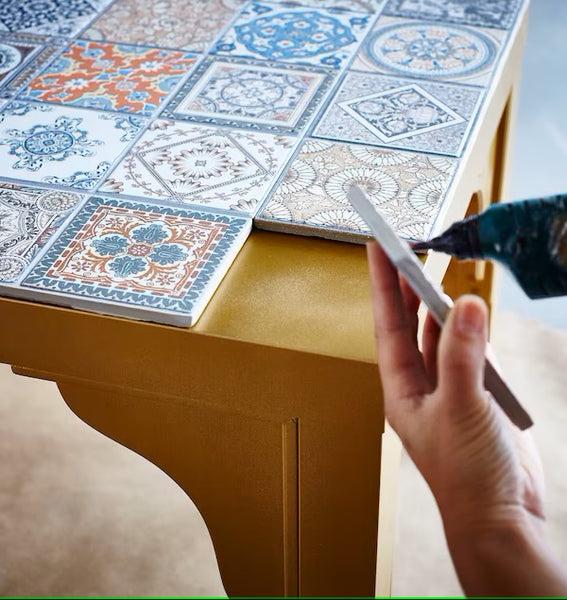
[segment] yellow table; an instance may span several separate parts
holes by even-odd
[[[196,326],[190,329],[175,328],[5,298],[0,299],[0,361],[11,364],[15,373],[55,381],[68,406],[85,422],[155,463],[183,488],[199,508],[211,534],[225,588],[229,595],[304,596],[368,596],[389,593],[393,544],[393,525],[399,445],[393,434],[384,434],[384,417],[374,353],[369,288],[364,248],[358,245],[254,231]],[[461,165],[439,229],[506,196],[512,131],[526,25],[524,18],[481,114],[474,138]],[[451,264],[443,255],[428,259],[426,269],[454,296],[468,291],[479,293],[490,303],[492,295],[491,265]]]

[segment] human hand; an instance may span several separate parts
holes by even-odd
[[[480,533],[518,528],[530,538],[541,536],[544,517],[543,498],[543,477],[540,460],[529,432],[522,432],[511,423],[485,390],[483,382],[488,320],[487,308],[480,298],[469,296],[458,299],[441,331],[430,315],[425,319],[422,352],[417,345],[418,318],[417,313],[420,301],[377,244],[372,242],[368,247],[373,297],[377,356],[383,388],[386,417],[401,439],[409,454],[429,485],[439,506],[450,547],[466,537]]]

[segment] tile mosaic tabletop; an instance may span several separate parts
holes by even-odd
[[[259,228],[361,243],[369,234],[344,197],[351,182],[362,185],[384,215],[405,238],[427,237],[449,191],[460,161],[464,160],[484,102],[513,37],[524,0],[247,0],[43,0],[39,2],[3,1],[0,6],[0,294],[178,326],[195,324],[255,224]]]

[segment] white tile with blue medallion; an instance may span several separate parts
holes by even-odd
[[[262,61],[233,57],[207,57],[196,69],[168,105],[162,115],[173,119],[262,130],[277,133],[299,133],[310,121],[326,97],[335,79],[335,71],[306,65],[292,65],[271,61]]]
[[[37,1],[15,0],[3,0],[0,4],[0,31],[6,31],[10,32],[21,31],[41,33],[49,35],[72,36],[88,23],[113,0],[41,0]]]
[[[457,81],[486,86],[491,76],[502,48],[507,32],[503,30],[412,20],[381,16],[370,34],[366,37],[362,46],[352,64],[352,69],[426,79]]]
[[[74,192],[4,183],[0,183],[0,282],[14,282],[23,274],[39,251],[65,222],[71,211],[77,207],[86,198]]]
[[[12,102],[6,106],[0,114],[0,177],[29,181],[50,183],[80,189],[93,189],[106,174],[110,166],[130,144],[144,122],[139,116],[118,114],[66,106],[58,106],[27,102]]]
[[[57,304],[180,326],[190,326],[196,322],[248,236],[251,228],[251,219],[115,199],[93,197],[75,214],[72,222],[52,243],[21,282],[21,293],[28,297]]]
[[[327,110],[320,119],[313,136],[346,141],[388,146],[395,148],[433,152],[459,156],[463,147],[478,107],[482,92],[481,88],[450,83],[401,78],[369,73],[349,72],[345,78]]]
[[[345,66],[374,20],[374,16],[366,11],[360,13],[282,3],[273,3],[252,1],[243,8],[234,24],[214,46],[214,52],[220,55],[231,55],[293,63],[302,63],[333,68],[341,68]]]
[[[296,137],[230,128],[224,128],[166,120],[157,120],[151,124],[118,166],[108,177],[99,191],[173,202],[230,210],[243,214],[253,215],[278,177],[299,141]]]
[[[519,8],[524,4],[524,0],[392,0],[388,0],[383,12],[387,15],[448,23],[505,29],[511,27],[514,22]]]

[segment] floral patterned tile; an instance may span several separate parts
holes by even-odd
[[[340,68],[344,66],[355,51],[373,20],[372,14],[364,13],[355,13],[329,9],[304,7],[292,4],[259,2],[251,1],[241,12],[235,23],[216,44],[214,52],[220,55],[232,55],[294,63],[303,63],[332,68]]]
[[[366,37],[362,46],[351,66],[353,70],[376,72],[427,79],[458,81],[479,85],[486,85],[497,62],[506,32],[501,30],[410,20],[381,16],[378,20],[371,34]]]
[[[85,198],[75,192],[52,190],[2,183],[0,187],[0,281],[7,282],[14,281],[22,275],[38,252],[54,234],[65,221],[70,212]]]
[[[383,215],[401,236],[410,239],[424,239],[429,232],[445,196],[457,164],[455,158],[392,150],[383,148],[313,139],[308,139],[290,166],[282,182],[255,222],[258,227],[278,231],[362,243],[371,237],[365,224],[351,206],[346,195],[353,183],[363,188]]]
[[[93,189],[102,179],[111,165],[128,146],[144,122],[141,118],[72,107],[64,107],[26,102],[11,102],[0,114],[0,177],[50,183],[80,189]]]
[[[478,109],[482,88],[423,80],[419,81],[366,73],[350,72],[345,78],[327,111],[319,121],[313,135],[318,137],[405,149],[447,154],[455,156],[460,155],[474,117]]]
[[[44,0],[32,2],[21,0],[2,0],[0,7],[0,30],[11,32],[22,31],[40,33],[50,35],[59,35],[70,36],[74,35],[83,27],[101,10],[112,0]]]
[[[41,101],[75,105],[101,109],[134,112],[149,114],[155,111],[193,65],[198,55],[188,52],[102,42],[78,40],[66,49],[54,63],[38,77],[32,81],[21,97]]]
[[[27,33],[20,33],[6,34],[2,33],[0,44],[0,98],[11,98],[53,57],[59,49],[57,45],[50,42],[48,37]]]
[[[107,313],[182,326],[192,325],[199,317],[245,241],[251,229],[251,219],[168,207],[158,207],[145,203],[95,197],[88,200],[38,261],[21,283],[22,288],[43,301],[50,301],[45,292],[53,293],[52,301],[63,305],[101,311]]]
[[[448,23],[497,28],[510,28],[514,22],[519,7],[523,4],[524,0],[426,0],[389,0],[384,10],[384,14],[395,16]]]
[[[144,44],[201,51],[207,49],[228,23],[244,0],[191,0],[187,2],[180,2],[176,0],[116,0],[113,5],[98,18],[83,35],[91,39],[117,41],[136,44]]]
[[[241,127],[279,133],[298,133],[311,119],[325,98],[334,81],[334,74],[318,67],[306,66],[292,66],[271,61],[258,61],[233,57],[207,57],[195,70],[161,115],[171,118],[211,124]]]
[[[260,132],[228,129],[163,120],[158,120],[151,125],[101,187],[100,191],[136,196],[231,210],[253,215],[278,177],[297,143],[297,138]]]

